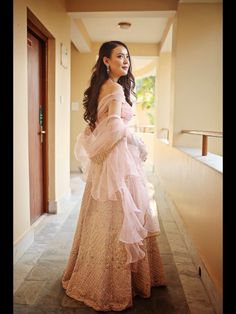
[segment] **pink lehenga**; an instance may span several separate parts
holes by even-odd
[[[86,183],[77,226],[69,259],[62,278],[62,283],[67,295],[86,304],[98,311],[120,311],[132,306],[133,296],[138,295],[146,298],[151,296],[151,286],[161,286],[166,284],[162,263],[157,242],[157,236],[160,231],[158,219],[150,208],[146,177],[144,172],[137,138],[130,131],[128,124],[133,115],[133,108],[126,102],[123,90],[109,94],[100,100],[98,107],[97,121],[95,129],[92,133],[88,127],[78,136],[75,148],[75,153],[78,160],[82,161],[83,167],[83,178]],[[115,115],[108,116],[108,106],[113,100],[120,101],[122,105],[121,116]]]

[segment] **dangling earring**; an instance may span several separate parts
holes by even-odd
[[[109,65],[106,65],[107,69],[107,73],[109,76],[110,68],[109,70]]]

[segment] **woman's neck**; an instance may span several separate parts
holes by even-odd
[[[119,76],[118,78],[112,77],[110,75],[109,79],[113,82],[117,83],[119,79]]]

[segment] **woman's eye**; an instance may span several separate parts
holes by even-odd
[[[129,59],[129,56],[126,56],[126,57],[123,55],[119,55],[118,58],[124,58]]]

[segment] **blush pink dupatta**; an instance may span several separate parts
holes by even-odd
[[[82,164],[83,174],[83,180],[91,183],[91,196],[98,201],[117,201],[117,192],[119,191],[121,196],[124,213],[123,223],[119,235],[119,240],[124,243],[127,253],[127,264],[134,263],[143,258],[145,254],[142,248],[144,238],[150,233],[160,232],[158,219],[153,219],[149,205],[149,199],[145,180],[138,149],[136,146],[127,144],[127,139],[130,134],[129,126],[123,120],[119,115],[110,115],[103,118],[97,125],[93,133],[88,126],[82,133],[78,135],[74,151],[77,159]],[[110,94],[108,101],[116,100],[117,101],[124,101],[124,95],[120,93]]]

